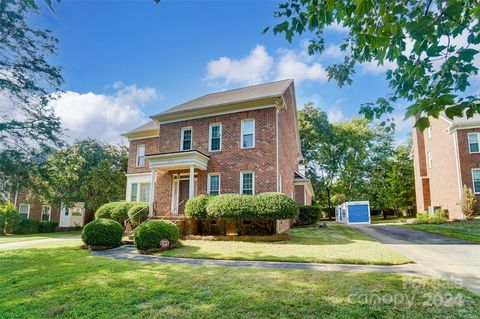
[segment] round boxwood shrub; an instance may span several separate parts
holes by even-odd
[[[107,218],[110,219],[112,218],[112,211],[116,204],[116,203],[111,202],[113,203],[107,203],[98,208],[96,212],[95,213],[95,219]]]
[[[289,219],[297,217],[299,213],[299,209],[298,206],[294,200],[288,196],[282,193],[272,192],[267,193],[262,193],[255,196],[254,200],[256,212],[256,217],[260,219],[274,219],[278,220],[285,219]]]
[[[128,217],[131,223],[136,226],[140,224],[147,219],[149,212],[149,207],[147,203],[136,203],[138,204],[132,206],[128,211]]]
[[[116,202],[112,209],[111,214],[111,218],[121,223],[125,222],[129,218],[128,213],[129,209],[136,205],[141,204],[143,203],[141,202]]]
[[[207,213],[209,217],[216,218],[239,218],[256,217],[256,210],[254,196],[250,195],[230,194],[224,194],[220,195],[214,196],[207,202]]]
[[[319,206],[309,205],[305,205],[307,206],[300,206],[299,209],[299,219],[301,223],[305,225],[314,224],[317,222],[320,216],[321,211]]]
[[[160,248],[160,240],[166,239],[169,241],[170,245],[174,244],[178,241],[179,235],[179,230],[177,226],[173,223],[169,221],[159,220],[149,220],[136,228],[134,235],[134,242],[137,249],[142,250],[146,250]]]
[[[111,219],[97,219],[87,224],[83,229],[81,237],[84,243],[89,246],[95,246],[116,247],[120,245],[122,240],[123,232],[123,228],[121,224]]]
[[[213,197],[210,195],[199,195],[190,199],[186,202],[184,212],[185,210],[185,215],[190,218],[199,219],[206,219],[207,217],[207,207],[208,201]]]

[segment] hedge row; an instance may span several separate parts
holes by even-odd
[[[143,208],[147,205],[146,214],[140,214],[136,216],[134,223],[140,223],[145,220],[148,215],[148,204],[141,202],[114,202],[105,204],[98,208],[95,214],[95,219],[112,219],[122,224],[126,221],[137,212],[141,211],[136,209],[134,213],[132,210],[132,215],[129,216],[129,211],[133,208],[139,206]]]
[[[300,206],[299,209],[300,209],[299,218],[301,224],[306,225],[315,224],[318,220],[320,216],[321,212],[321,208],[318,206],[313,206],[315,205],[307,206]]]
[[[299,209],[294,200],[282,193],[264,193],[257,195],[224,194],[215,196],[205,195],[199,195],[187,201],[185,208],[185,213],[188,217],[197,219],[214,218],[224,218],[228,219],[247,218],[254,218],[267,220],[288,219],[296,217],[299,213]]]

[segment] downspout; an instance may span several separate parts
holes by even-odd
[[[279,111],[280,110],[276,109],[276,191],[279,192]]]
[[[153,216],[154,212],[153,209],[154,204],[155,188],[155,169],[152,169],[151,174],[150,193],[149,213],[149,216]]]

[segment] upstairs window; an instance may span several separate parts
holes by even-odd
[[[480,193],[480,169],[472,169],[472,173],[473,187],[474,193],[476,194]]]
[[[468,136],[469,152],[472,153],[476,153],[480,152],[479,143],[479,133],[469,133]]]
[[[241,194],[252,195],[254,194],[254,173],[252,172],[241,172],[240,177],[240,186]]]
[[[182,128],[181,135],[181,150],[183,151],[187,151],[192,149],[192,129],[190,128]]]
[[[49,221],[50,221],[51,210],[51,206],[45,205],[43,206],[42,207],[42,211],[41,220],[42,222]]]
[[[221,149],[222,128],[222,124],[212,124],[211,126],[210,124],[209,135],[209,151],[220,151]]]
[[[19,218],[20,220],[27,219],[29,218],[29,214],[30,206],[29,204],[20,204],[19,207]]]
[[[144,167],[145,163],[145,147],[144,145],[140,145],[138,146],[137,147],[137,151],[136,166],[139,167]]]
[[[255,120],[253,119],[246,119],[248,120],[243,120],[241,123],[241,147],[244,148],[253,148],[255,145]]]
[[[212,174],[208,175],[208,184],[207,186],[208,194],[215,195],[221,194],[220,193],[220,175],[218,174]]]

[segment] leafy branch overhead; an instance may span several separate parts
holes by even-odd
[[[308,48],[309,54],[321,54],[325,48],[324,29],[337,23],[348,29],[348,33],[340,47],[345,54],[343,63],[329,65],[327,69],[329,79],[333,79],[341,86],[352,83],[356,65],[360,63],[376,62],[382,66],[387,60],[395,65],[386,75],[392,92],[387,96],[361,106],[361,112],[369,119],[379,119],[393,111],[393,104],[401,99],[411,103],[407,109],[406,117],[416,117],[416,126],[423,129],[429,126],[429,117],[437,117],[444,112],[450,118],[457,116],[465,116],[470,117],[480,112],[479,97],[468,93],[471,77],[479,72],[474,60],[479,52],[480,34],[480,3],[475,0],[400,0],[384,1],[362,0],[329,0],[325,1],[311,0],[289,0],[279,5],[274,17],[284,20],[273,27],[274,34],[283,34],[289,42],[295,37],[306,33],[311,37]],[[391,118],[387,118],[385,123],[394,126]]]

